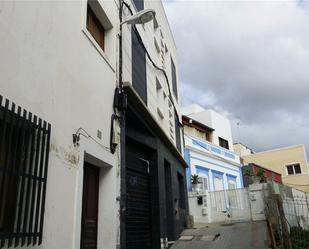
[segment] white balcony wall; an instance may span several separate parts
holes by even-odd
[[[230,120],[221,114],[211,109],[205,109],[202,107],[196,104],[191,104],[193,105],[186,106],[181,108],[182,112],[182,114],[199,122],[215,130],[212,133],[212,141],[215,145],[219,145],[219,137],[220,137],[228,141],[229,146],[229,150],[233,151],[233,144],[231,127]]]

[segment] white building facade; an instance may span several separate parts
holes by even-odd
[[[188,163],[190,163],[190,172],[188,168],[188,174],[192,175],[196,174],[200,177],[203,184],[203,190],[208,191],[217,191],[227,189],[234,189],[243,187],[239,158],[232,152],[226,150],[214,145],[198,139],[185,135],[186,149],[185,156]],[[187,176],[188,191],[192,190],[192,185],[189,180],[189,176]]]
[[[190,166],[187,170],[187,183],[188,191],[192,191],[191,175],[198,174],[203,184],[202,187],[204,191],[217,191],[227,189],[243,188],[241,169],[240,158],[233,151],[233,147],[231,129],[229,120],[213,110],[207,110],[197,105],[192,105],[183,108],[182,110],[185,134],[185,157],[187,162]]]
[[[186,179],[180,126],[176,46],[161,1],[126,1],[122,13],[124,19],[130,16],[140,10],[152,8],[156,13],[156,18],[151,22],[136,26],[145,48],[134,37],[131,25],[123,24],[122,43],[123,58],[122,63],[123,79],[119,83],[119,7],[122,1],[86,0],[70,2],[60,1],[0,1],[0,73],[1,77],[0,86],[1,103],[0,116],[0,248],[17,247],[48,249],[91,248],[109,249],[118,248],[139,248],[138,243],[144,244],[144,248],[159,248],[165,243],[178,237],[185,224],[187,206],[184,189]],[[132,233],[149,232],[137,242],[128,237],[131,215],[140,199],[126,199],[131,185],[137,189],[145,187],[140,182],[146,179],[148,185],[145,194],[150,202],[146,219],[158,221],[140,228]],[[115,100],[115,91],[122,85],[128,104],[121,110]],[[136,176],[130,173],[131,155],[143,169]],[[156,70],[146,55],[145,47],[153,61],[167,73],[168,83],[161,71]],[[135,220],[144,219],[141,212],[137,212]],[[144,134],[152,142],[144,146]],[[141,122],[134,123],[138,115]],[[161,176],[167,181],[158,181]],[[144,65],[140,67],[141,57]],[[167,215],[171,216],[167,224]],[[134,242],[136,247],[129,246]],[[166,209],[165,202],[169,203]]]

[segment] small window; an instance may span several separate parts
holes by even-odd
[[[177,82],[177,76],[175,64],[172,58],[171,59],[171,65],[172,79],[172,83],[174,96],[175,96],[178,101],[178,97]]]
[[[287,167],[287,171],[289,175],[293,175],[294,174],[294,170],[292,165],[288,166]]]
[[[219,138],[219,146],[225,148],[225,149],[229,149],[229,145],[228,141],[220,137]]]
[[[288,165],[286,166],[287,172],[288,175],[301,174],[301,168],[299,163],[295,164]]]
[[[104,52],[105,36],[105,30],[103,26],[97,17],[94,12],[88,4],[87,9],[87,16],[86,27],[95,40],[102,49]]]

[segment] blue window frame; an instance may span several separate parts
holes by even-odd
[[[213,178],[212,180],[213,184],[213,189],[216,190],[214,191],[219,190],[215,188],[215,183],[214,181],[215,177],[220,178],[222,182],[222,186],[223,190],[225,189],[224,185],[224,181],[223,177],[224,173],[220,171],[215,170],[211,170]]]
[[[207,187],[209,191],[210,189],[210,182],[209,173],[210,169],[202,166],[195,165],[196,170],[197,174],[203,174],[207,176],[207,180],[208,182]],[[203,183],[204,185],[204,182]]]

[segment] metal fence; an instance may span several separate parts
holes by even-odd
[[[288,196],[284,194],[271,194],[265,198],[266,206],[266,216],[271,236],[272,242],[274,248],[287,249],[309,249],[309,200],[308,195],[304,193],[303,195],[299,196],[292,195]]]
[[[234,221],[249,220],[251,219],[250,206],[249,202],[248,191],[245,187],[241,189],[236,189],[217,191],[209,192],[210,204],[210,214],[212,222],[218,222],[223,221],[229,219]]]
[[[47,175],[49,148],[51,129],[51,125],[31,113],[12,103],[7,100],[4,101],[4,105],[2,105],[2,98],[0,95],[0,248],[14,246],[33,245],[42,243],[42,236],[44,212]]]

